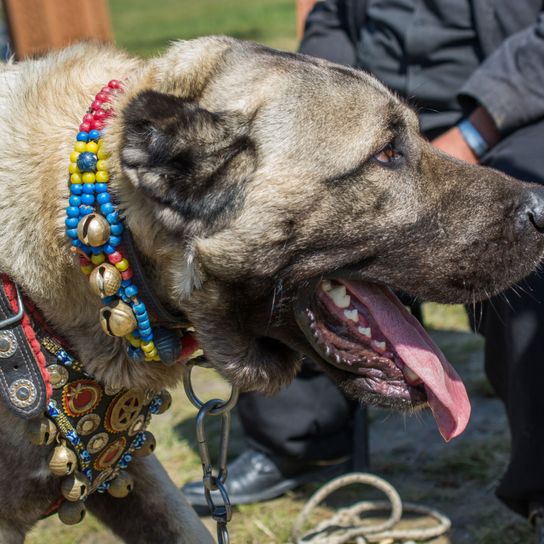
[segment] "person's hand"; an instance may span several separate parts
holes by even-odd
[[[430,142],[432,145],[453,157],[457,158],[471,164],[478,164],[478,159],[466,142],[460,131],[457,127],[453,127]]]

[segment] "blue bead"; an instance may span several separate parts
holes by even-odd
[[[132,280],[130,279],[125,279],[127,280],[122,280],[121,284],[123,287],[127,287],[131,285],[132,284]]]
[[[153,340],[153,334],[151,333],[144,335],[140,330],[140,336],[141,340],[145,342],[149,342],[149,341]]]
[[[90,214],[94,212],[94,210],[93,206],[83,205],[81,205],[80,208],[80,214],[81,216]]]
[[[110,214],[115,211],[114,205],[110,203],[112,202],[108,202],[104,204],[100,207],[102,214],[104,214],[106,217],[109,213]]]
[[[147,312],[145,304],[142,302],[133,305],[133,311],[134,311],[136,315],[143,315],[144,313],[147,314]]]
[[[107,192],[108,186],[108,184],[104,183],[96,182],[95,185],[95,189],[97,193],[100,193]]]
[[[102,248],[100,247],[91,247],[91,252],[96,255],[102,253]]]
[[[76,137],[77,141],[80,141],[87,142],[89,138],[89,134],[86,132],[82,131],[78,133]]]
[[[94,172],[96,168],[97,157],[94,153],[88,152],[82,152],[78,157],[77,161],[77,165],[81,172]]]
[[[100,131],[93,129],[88,134],[89,139],[94,140],[98,140],[100,137]]]
[[[87,183],[83,184],[83,192],[89,194],[94,194],[95,190],[95,184],[90,183]]]
[[[151,328],[147,328],[145,329],[139,329],[142,340],[145,340],[149,335],[152,339],[153,337],[152,330]]]
[[[138,326],[141,330],[145,330],[151,328],[151,324],[149,320],[150,319],[146,319],[142,321],[138,320]]]
[[[69,198],[69,202],[70,206],[72,206],[79,207],[82,201],[82,199],[78,196],[72,196]]]
[[[124,227],[121,223],[117,223],[110,226],[110,230],[112,235],[118,236],[119,235],[123,233]]]
[[[72,184],[70,188],[72,194],[77,195],[81,195],[83,191],[82,185],[80,184]]]
[[[95,198],[93,194],[85,193],[84,193],[81,198],[82,203],[86,205],[92,205],[94,202]]]
[[[125,288],[125,293],[128,298],[130,298],[136,296],[138,292],[138,288],[134,285],[130,285]]]
[[[65,221],[65,223],[66,227],[72,229],[72,228],[76,228],[79,222],[79,219],[74,217],[68,217]]]
[[[79,248],[83,245],[82,244],[79,239],[74,239],[72,242],[72,246],[78,248]]]
[[[78,207],[74,206],[69,206],[66,208],[66,212],[68,216],[69,217],[79,217],[80,211]]]
[[[144,313],[140,314],[136,314],[136,317],[139,324],[143,323],[149,320],[149,317],[146,310]],[[141,327],[144,328],[146,327]]]
[[[115,252],[116,251],[115,247],[114,247],[109,244],[105,244],[103,247],[103,252],[108,255],[109,255]]]
[[[136,330],[135,329],[132,333],[135,338],[139,338],[140,336],[139,332]]]
[[[69,237],[73,239],[77,239],[78,238],[78,234],[77,229],[68,229],[67,228],[66,233]]]
[[[96,199],[98,204],[101,205],[105,204],[110,202],[110,197],[108,193],[106,192],[98,192],[97,195]]]
[[[106,217],[107,221],[111,224],[117,223],[119,219],[119,215],[117,211],[113,211],[113,212],[107,215]]]
[[[110,236],[109,243],[111,245],[115,247],[119,245],[121,241],[121,238],[117,236]]]

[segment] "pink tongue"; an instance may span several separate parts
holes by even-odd
[[[443,438],[448,441],[462,433],[467,426],[471,410],[469,399],[461,379],[442,353],[420,324],[406,309],[398,299],[388,288],[364,282],[350,282],[341,280],[351,294],[361,301],[371,313],[382,333],[392,345],[406,366],[419,376],[425,387],[429,404]]]

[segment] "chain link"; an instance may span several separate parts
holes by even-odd
[[[225,484],[228,476],[227,461],[231,419],[231,411],[237,403],[239,393],[238,389],[233,386],[228,400],[214,399],[202,402],[194,390],[191,377],[194,364],[187,364],[184,368],[184,388],[187,396],[191,402],[198,410],[196,421],[196,433],[200,458],[202,464],[204,492],[207,504],[212,517],[217,522],[217,534],[218,544],[229,544],[230,540],[227,525],[232,516],[232,510]],[[207,416],[221,416],[221,427],[218,464],[217,469],[213,465],[209,451],[208,442],[206,435],[205,424]],[[211,491],[218,491],[220,496],[220,502],[215,503]]]

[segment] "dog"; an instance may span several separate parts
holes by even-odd
[[[133,239],[144,275],[165,308],[188,319],[208,360],[227,380],[243,389],[274,393],[296,376],[302,354],[316,361],[343,391],[362,402],[408,411],[429,405],[446,440],[461,433],[471,409],[460,378],[391,291],[397,289],[421,299],[447,303],[472,302],[496,293],[524,277],[537,266],[544,248],[544,191],[487,168],[467,165],[434,149],[420,134],[416,114],[370,75],[331,63],[224,37],[212,37],[174,43],[162,57],[143,62],[113,48],[92,44],[77,45],[40,59],[2,65],[0,93],[0,176],[3,190],[0,205],[0,272],[15,283],[56,334],[65,340],[88,374],[107,388],[158,391],[178,384],[183,364],[142,363],[128,357],[126,339],[104,334],[98,318],[104,305],[80,270],[65,225],[69,196],[67,167],[79,124],[94,96],[110,80],[122,80],[124,91],[112,93],[112,115],[107,118],[102,136],[109,158],[109,192]],[[134,459],[127,469],[134,479],[134,490],[124,499],[94,492],[86,501],[87,507],[126,542],[207,543],[213,540],[153,455]],[[47,460],[56,444],[34,445],[27,439],[34,420],[18,417],[0,401],[0,542],[18,543],[61,493],[61,481],[50,473]]]

